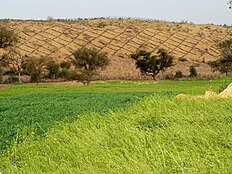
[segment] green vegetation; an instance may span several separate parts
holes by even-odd
[[[135,52],[136,53],[130,55],[132,59],[134,59],[136,62],[136,67],[140,70],[143,75],[150,76],[155,80],[156,80],[156,75],[163,71],[167,68],[173,65],[173,58],[167,51],[163,49],[159,49],[157,53],[159,55],[151,55],[151,52],[148,52],[144,50],[139,50]]]
[[[232,81],[231,76],[220,79],[210,80],[156,81],[111,81],[103,83],[97,83],[86,86],[82,85],[28,84],[16,85],[0,88],[0,136],[1,157],[0,164],[0,172],[5,173],[208,173],[229,173],[232,169],[232,135],[231,131],[232,127],[231,115],[232,111],[232,99],[213,99],[209,100],[199,99],[177,99],[173,97],[180,93],[192,95],[203,95],[206,89],[218,90],[221,85]]]
[[[33,58],[33,59],[28,57],[25,61],[25,63],[23,65],[24,72],[31,77],[31,82],[37,82],[37,83],[41,81],[43,76],[44,70],[46,70],[47,64],[52,60],[49,58],[45,57]]]
[[[2,65],[3,67],[8,68],[8,71],[11,70],[13,70],[13,74],[12,72],[11,75],[15,75],[15,71],[17,74],[17,78],[18,78],[17,80],[20,84],[21,82],[21,77],[23,69],[24,64],[26,59],[26,56],[21,55],[18,51],[12,48],[11,47],[11,51],[8,55],[4,55],[0,61],[0,66]],[[7,71],[5,71],[5,75],[6,73]]]
[[[181,57],[178,59],[180,62],[184,62],[188,61],[187,58],[183,57]]]
[[[183,78],[184,76],[182,72],[183,71],[178,70],[177,72],[176,70],[176,73],[174,77],[177,78]]]
[[[102,52],[94,48],[87,48],[83,47],[76,50],[73,54],[74,58],[71,61],[74,66],[76,70],[75,72],[77,76],[77,79],[81,81],[84,84],[90,84],[88,83],[92,80],[93,76],[97,74],[97,70],[103,69],[110,64],[108,63],[110,62],[107,54],[109,53],[105,52]]]
[[[0,162],[1,169],[3,173],[224,173],[230,173],[232,170],[232,121],[231,117],[232,109],[232,99],[222,100],[217,99],[213,100],[170,99],[151,97],[142,102],[138,103],[126,111],[109,113],[103,117],[96,114],[86,116],[82,115],[73,123],[61,123],[46,134],[46,138],[35,141],[33,137],[29,138],[22,144],[14,146],[7,156],[3,156]]]
[[[42,83],[37,85],[33,84],[13,85],[13,86],[1,88],[0,93],[0,97],[27,94],[52,93],[74,92],[78,92],[82,93],[84,92],[99,93],[122,92],[126,93],[129,92],[152,92],[150,93],[159,92],[165,92],[182,93],[192,95],[200,95],[204,94],[207,89],[211,89],[217,91],[219,87],[224,83],[230,82],[232,81],[232,77],[224,77],[226,78],[207,80],[191,80],[171,81],[165,80],[167,81],[108,81],[108,82],[92,84],[88,86],[78,85],[72,84],[74,85],[67,85],[45,84]]]
[[[79,115],[84,113],[88,113],[95,112],[101,114],[114,109],[127,106],[139,97],[143,97],[152,94],[143,92],[143,93],[77,93],[67,93],[45,94],[32,94],[0,98],[0,120],[1,124],[0,128],[0,132],[5,132],[0,134],[0,150],[3,150],[7,148],[12,145],[13,141],[17,138],[17,141],[22,141],[24,134],[34,131],[36,135],[41,135],[43,134],[58,121],[72,121]]]
[[[192,78],[197,77],[197,71],[195,67],[195,66],[191,65],[193,66],[190,66],[189,72],[190,72],[189,78],[190,77]]]
[[[213,61],[209,61],[208,63],[212,68],[215,71],[220,71],[221,73],[225,73],[226,75],[227,76],[229,72],[232,72],[232,39],[228,40],[226,40],[219,44],[220,47],[222,51],[221,54],[221,58],[220,58],[217,60]]]

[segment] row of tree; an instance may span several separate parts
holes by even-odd
[[[30,76],[31,82],[40,82],[44,78],[53,79],[62,78],[68,80],[78,80],[86,84],[92,80],[93,76],[97,74],[99,69],[103,69],[109,64],[109,60],[106,52],[99,52],[98,50],[94,49],[83,48],[79,48],[74,52],[72,57],[68,60],[59,62],[53,58],[47,57],[28,57],[27,55],[23,55],[23,57],[20,53],[13,51],[9,52],[9,53],[2,56],[0,63],[0,67],[5,70],[5,74],[16,75],[17,73],[18,82],[21,83],[21,76],[24,75]]]
[[[68,60],[60,62],[52,58],[46,57],[30,57],[26,55],[21,55],[14,47],[14,43],[18,41],[17,37],[12,30],[10,30],[4,26],[0,24],[0,48],[6,48],[9,50],[4,55],[0,56],[0,74],[17,74],[18,82],[21,83],[21,75],[27,75],[31,77],[31,82],[40,82],[44,78],[55,79],[59,78],[63,78],[67,80],[78,80],[84,83],[84,84],[88,84],[98,72],[99,69],[102,69],[109,65],[109,59],[107,53],[99,51],[93,48],[80,48],[73,52],[72,57]],[[139,50],[129,56],[135,60],[136,67],[140,69],[141,73],[145,75],[150,76],[155,80],[157,75],[162,71],[165,71],[168,67],[173,66],[173,57],[167,51],[163,49],[159,49],[156,55],[152,55],[152,53],[145,50]],[[221,56],[218,60],[207,62],[212,68],[213,70],[222,72],[227,74],[232,71],[232,40],[227,40],[219,44],[221,51]]]

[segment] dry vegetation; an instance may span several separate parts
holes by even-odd
[[[19,41],[16,46],[21,55],[25,54],[31,57],[38,57],[42,56],[55,58],[59,61],[69,58],[74,50],[83,46],[96,48],[102,51],[108,52],[111,60],[110,66],[105,70],[101,72],[100,79],[137,79],[144,78],[135,67],[134,63],[129,57],[130,54],[139,49],[145,49],[148,51],[156,52],[159,48],[163,48],[169,51],[175,58],[174,62],[176,65],[168,70],[164,73],[159,75],[161,77],[165,75],[174,75],[176,71],[181,70],[184,75],[189,75],[189,66],[194,65],[197,69],[198,74],[203,77],[218,75],[211,71],[210,67],[205,62],[212,60],[218,59],[220,55],[220,51],[217,45],[220,42],[231,37],[232,27],[209,25],[198,25],[186,22],[178,23],[171,23],[160,21],[125,19],[96,19],[94,20],[59,20],[37,21],[14,21],[12,20],[6,21],[10,27],[14,29],[16,33],[19,37]],[[188,61],[179,61],[184,58]]]

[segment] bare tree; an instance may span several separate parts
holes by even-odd
[[[12,67],[17,73],[18,77],[18,81],[19,83],[23,82],[21,80],[21,76],[23,69],[23,65],[27,56],[26,55],[22,55],[16,50],[12,48],[11,48],[8,54],[5,54],[0,60],[5,67]]]

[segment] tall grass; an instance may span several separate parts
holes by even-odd
[[[0,170],[4,173],[112,173],[184,173],[231,173],[232,169],[232,99],[216,99],[208,100],[200,99],[196,100],[190,99],[176,99],[151,97],[142,102],[139,102],[125,111],[121,111],[108,113],[103,117],[98,114],[93,114],[86,116],[79,116],[75,122],[71,123],[61,123],[47,133],[46,138],[34,141],[33,136],[29,138],[23,144],[16,144],[8,153],[3,155],[0,161]]]
[[[65,92],[67,93],[33,94],[13,96],[7,97],[0,99],[0,150],[5,150],[11,146],[17,137],[17,141],[22,141],[25,135],[31,132],[35,132],[36,136],[41,136],[58,122],[61,121],[71,122],[75,120],[78,115],[90,113],[94,112],[96,113],[103,114],[111,110],[115,110],[124,108],[130,106],[133,102],[151,94],[143,92],[139,93],[85,93]]]

